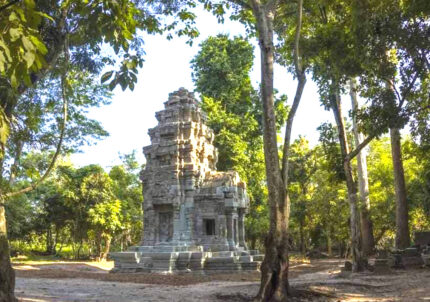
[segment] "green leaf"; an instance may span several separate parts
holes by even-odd
[[[5,67],[4,66],[6,63],[7,62],[5,56],[2,54],[4,53],[0,51],[0,73],[3,73],[5,71]]]
[[[31,52],[35,50],[35,46],[33,44],[26,36],[22,36],[22,38],[21,38],[24,48],[29,52]]]
[[[30,34],[29,38],[31,41],[41,54],[43,54],[43,55],[47,53],[47,49],[43,42],[42,44],[40,39],[35,36],[31,35]]]
[[[3,39],[0,38],[0,47],[2,47],[6,56],[9,62],[10,61],[12,60],[10,53],[9,47],[7,46],[3,40]]]
[[[34,10],[35,8],[35,1],[33,0],[24,0],[25,6],[29,9]]]
[[[116,88],[117,82],[117,78],[115,77],[109,84],[109,88],[111,91],[114,90],[115,86]]]
[[[20,29],[16,28],[11,28],[10,27],[9,32],[11,39],[12,42],[16,41],[21,36],[22,32]]]
[[[11,22],[15,21],[19,21],[19,19],[15,12],[11,12],[11,14],[9,16],[9,21]]]
[[[47,14],[39,11],[37,11],[34,13],[42,17],[46,18],[51,21],[55,21],[54,18],[53,18]]]
[[[18,87],[18,79],[17,79],[15,71],[12,72],[14,73],[12,73],[10,78],[12,87],[14,88]]]
[[[126,84],[128,84],[126,79],[125,76],[126,75],[122,75],[119,80],[120,85],[123,91],[127,88],[128,85]]]
[[[3,144],[5,144],[9,135],[9,129],[10,131],[8,120],[2,108],[0,108],[0,142]]]
[[[113,73],[113,71],[109,71],[102,75],[101,79],[101,83],[105,83],[107,81],[112,77]]]
[[[36,55],[32,52],[27,51],[25,52],[23,57],[26,62],[27,68],[30,68],[33,64],[35,60]]]

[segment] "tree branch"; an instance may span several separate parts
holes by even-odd
[[[257,19],[259,12],[260,14],[261,8],[261,4],[260,0],[250,0],[251,4],[251,7],[254,13],[254,15]]]
[[[303,0],[299,0],[297,11],[297,22],[295,36],[293,56],[294,56],[294,61],[295,69],[298,81],[296,92],[292,106],[288,115],[286,126],[285,136],[284,141],[282,162],[281,173],[283,180],[286,185],[288,184],[288,178],[290,145],[292,128],[294,118],[299,105],[306,82],[306,78],[300,58],[300,38],[302,22]]]
[[[67,80],[67,69],[68,71],[70,61],[68,47],[68,35],[64,44],[65,58],[65,62],[66,68],[61,78],[62,95],[63,103],[63,121],[60,127],[60,136],[59,140],[57,144],[56,150],[47,169],[40,179],[34,182],[27,187],[17,191],[11,192],[4,194],[5,198],[9,198],[17,195],[29,192],[35,189],[47,178],[54,167],[57,159],[61,151],[61,149],[64,138],[67,121],[68,115],[68,98],[66,90],[67,90],[66,84]]]
[[[301,77],[303,73],[303,68],[300,55],[300,48],[299,50],[300,43],[300,39],[302,23],[303,11],[303,0],[299,0],[298,2],[297,15],[297,22],[295,35],[294,46],[294,61],[296,72],[297,79]]]
[[[279,3],[279,0],[268,0],[265,5],[265,9],[268,11],[274,11]]]
[[[405,101],[407,96],[411,90],[416,81],[418,77],[419,71],[417,71],[414,76],[414,77],[412,81],[408,86],[403,94],[403,96],[401,100],[399,100],[399,104],[398,108],[401,109]],[[421,71],[421,68],[420,69]]]
[[[232,3],[247,9],[252,9],[251,5],[246,1],[242,0],[230,0],[231,3],[232,1]]]
[[[351,160],[356,156],[357,156],[360,151],[369,144],[371,140],[375,138],[378,135],[374,134],[371,134],[373,135],[370,135],[365,139],[352,151],[347,154],[346,160]]]

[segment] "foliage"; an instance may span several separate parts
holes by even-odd
[[[290,176],[291,182],[289,188],[291,199],[291,234],[295,248],[299,250],[303,253],[315,249],[320,249],[327,248],[327,253],[332,253],[332,247],[336,246],[339,253],[344,252],[348,236],[348,206],[346,198],[346,190],[345,186],[338,178],[337,171],[333,169],[332,164],[328,158],[323,144],[310,148],[307,141],[303,138],[300,138],[291,145],[291,157]]]
[[[140,239],[140,234],[142,226],[142,211],[141,207],[142,199],[140,183],[138,177],[139,167],[133,153],[123,156],[123,165],[113,167],[108,175],[100,166],[91,165],[80,168],[76,168],[62,161],[55,172],[47,181],[32,192],[15,196],[7,206],[7,215],[9,219],[9,237],[15,242],[15,248],[23,249],[18,243],[24,239],[29,245],[46,254],[54,254],[79,258],[91,256],[105,258],[112,242],[114,249],[123,249],[132,244],[136,244]],[[15,186],[26,186],[29,180],[18,178]],[[66,251],[67,247],[73,248],[70,252]]]
[[[215,37],[210,37],[201,44],[201,49],[192,61],[193,76],[196,86],[196,91],[202,94],[202,108],[208,116],[208,125],[216,132],[215,144],[219,152],[217,168],[221,170],[234,170],[238,172],[242,180],[247,183],[251,206],[251,211],[246,223],[248,236],[254,246],[258,239],[262,238],[267,231],[268,224],[267,191],[265,187],[265,175],[262,130],[262,109],[259,94],[252,86],[249,76],[253,61],[253,48],[246,39],[239,37],[231,39],[225,35],[219,35]],[[287,109],[285,105],[287,96],[281,96],[276,100],[277,120],[278,131],[285,121]]]
[[[234,170],[238,172],[241,178],[247,184],[252,209],[251,214],[246,223],[248,236],[253,239],[253,245],[267,229],[268,225],[267,218],[267,209],[265,203],[267,193],[264,188],[264,162],[260,102],[257,93],[252,86],[249,75],[253,60],[253,48],[246,39],[238,37],[230,39],[225,35],[219,35],[215,37],[210,37],[201,44],[201,49],[192,61],[193,77],[196,84],[196,89],[202,96],[202,108],[208,116],[208,125],[214,130],[216,135],[214,142],[219,151],[217,167],[220,170]]]
[[[2,34],[0,37],[0,76],[8,78],[12,87],[17,88],[22,81],[27,85],[31,85],[31,81],[30,77],[31,73],[36,72],[41,69],[45,62],[44,56],[48,50],[42,41],[42,37],[38,29],[42,21],[42,18],[50,18],[36,8],[36,1],[30,0],[18,1],[0,11],[0,30]],[[8,1],[1,1],[0,4],[5,5]]]
[[[61,150],[63,154],[78,151],[82,145],[94,142],[108,135],[99,122],[88,118],[86,115],[89,108],[109,103],[110,94],[106,86],[100,84],[87,71],[80,71],[74,68],[68,72],[68,89],[63,90],[61,77],[55,69],[49,75],[40,81],[38,87],[28,89],[17,101],[15,108],[14,121],[11,125],[11,131],[7,143],[2,164],[1,184],[4,192],[16,190],[15,182],[19,180],[30,179],[34,182],[40,179],[50,164],[50,152],[58,147],[58,133],[63,117],[63,105],[57,101],[63,97],[63,91],[68,100],[68,119]],[[33,153],[34,149],[39,149],[43,153]]]
[[[121,250],[132,244],[139,242],[141,238],[143,216],[142,207],[143,200],[142,187],[139,177],[140,170],[140,166],[136,160],[134,151],[130,154],[126,154],[122,156],[123,164],[121,165],[112,167],[109,173],[109,177],[113,180],[113,190],[115,197],[121,201],[121,230],[116,238]]]

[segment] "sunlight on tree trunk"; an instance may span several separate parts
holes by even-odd
[[[367,167],[367,152],[364,147],[357,155],[357,182],[358,180],[360,202],[359,204],[362,241],[363,255],[368,257],[374,250],[374,245],[375,245],[373,233],[373,226],[370,215],[370,208],[369,189]],[[355,79],[350,79],[350,93],[352,106],[354,114],[353,115],[353,130],[356,147],[363,141],[363,136],[358,129],[356,113],[358,112],[358,103],[356,89],[356,83]]]
[[[288,231],[289,209],[289,200],[286,191],[286,187],[282,178],[278,153],[276,125],[276,120],[274,106],[273,73],[274,56],[273,33],[273,25],[275,6],[276,3],[269,2],[263,6],[258,0],[252,0],[252,5],[253,13],[257,20],[257,27],[261,57],[262,102],[263,104],[263,127],[264,149],[270,213],[270,222],[269,233],[266,238],[265,243],[265,257],[261,267],[261,282],[260,289],[256,298],[257,301],[286,301],[289,287],[288,280],[288,269],[289,265],[288,254]]]
[[[17,301],[14,295],[15,279],[15,274],[10,262],[9,247],[7,238],[6,223],[5,210],[3,205],[1,203],[0,208],[0,302],[8,302]]]
[[[337,87],[332,87],[337,91],[331,94],[330,99],[330,103],[336,122],[338,129],[339,140],[340,144],[347,187],[348,193],[348,199],[350,207],[350,228],[352,263],[352,268],[354,272],[356,272],[364,270],[364,260],[361,248],[361,236],[358,209],[357,189],[354,180],[352,170],[351,162],[348,156],[349,152],[349,148],[347,140],[346,131],[342,111],[340,95]]]

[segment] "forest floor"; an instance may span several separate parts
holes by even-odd
[[[52,301],[177,301],[185,302],[190,301],[247,301],[257,293],[259,285],[259,273],[200,275],[191,274],[175,275],[145,274],[111,274],[112,262],[99,263],[93,262],[30,262],[14,264],[16,272],[16,293],[20,301],[31,301],[35,302]],[[339,271],[344,261],[340,259],[319,259],[304,263],[291,262],[290,271],[290,283],[297,295],[292,301],[430,301],[430,268],[418,268],[402,270],[392,270],[384,274],[366,273],[352,274]]]

